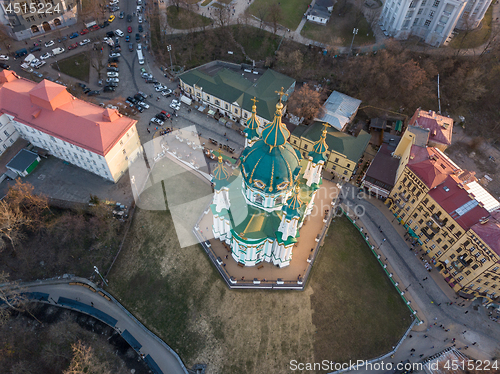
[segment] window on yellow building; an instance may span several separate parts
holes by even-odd
[[[308,144],[304,144],[304,149],[308,149]]]
[[[465,273],[466,275],[470,275],[471,273],[468,269]]]
[[[450,259],[454,259],[456,257],[455,254],[451,254],[450,257]]]
[[[337,163],[339,162],[339,158],[336,158],[334,162]],[[400,186],[400,188],[401,188],[401,187]]]
[[[421,219],[417,222],[420,224],[422,224],[423,223],[423,219]]]
[[[437,241],[438,244],[441,243],[442,239],[440,238],[438,238]]]
[[[472,267],[473,270],[476,270],[479,266],[480,265],[474,264]]]

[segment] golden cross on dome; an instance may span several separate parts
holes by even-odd
[[[284,89],[282,86],[280,91],[275,91],[275,93],[277,93],[280,97],[280,104],[283,96],[288,96],[288,94],[287,94],[282,90]]]
[[[250,100],[253,101],[253,105],[255,105],[257,104],[255,103],[260,101],[255,99],[257,98],[254,97]]]

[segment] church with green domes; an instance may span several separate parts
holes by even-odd
[[[300,229],[309,215],[313,212],[315,195],[322,182],[321,174],[326,158],[328,147],[326,143],[326,127],[306,159],[288,143],[290,133],[281,120],[283,108],[281,100],[284,93],[281,89],[273,121],[260,131],[256,112],[255,97],[251,117],[246,123],[246,146],[240,158],[240,166],[234,173],[227,170],[220,155],[216,168],[212,171],[214,192],[213,201],[211,205],[213,220],[212,230],[215,237],[229,245],[233,259],[244,266],[254,266],[264,261],[269,262],[280,267],[288,266],[292,260],[294,246],[300,239]]]

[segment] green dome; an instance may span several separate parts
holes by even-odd
[[[298,175],[301,169],[299,165],[301,156],[287,141],[290,134],[286,128],[281,122],[281,118],[283,106],[281,102],[281,98],[283,94],[283,89],[277,94],[280,94],[280,100],[276,105],[276,110],[273,122],[266,126],[262,132],[262,136],[251,148],[247,147],[243,152],[241,158],[241,168],[246,184],[265,192],[273,194],[288,190],[293,186]]]
[[[250,140],[259,137],[258,130],[260,123],[256,116],[256,107],[255,103],[258,102],[255,98],[251,99],[254,103],[252,107],[252,114],[250,118],[246,121],[247,128],[243,131],[246,133],[248,139]]]
[[[244,179],[248,185],[269,193],[276,193],[282,191],[288,190],[292,187],[300,169],[299,163],[300,159],[297,153],[289,143],[276,147],[269,146],[265,141],[261,139],[256,142],[251,148],[246,148],[243,152],[241,158],[241,167]]]

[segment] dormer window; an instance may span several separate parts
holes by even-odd
[[[266,186],[263,182],[259,180],[255,180],[254,183],[255,186],[260,189],[264,189]]]
[[[287,182],[289,181],[284,181],[286,182],[283,182],[277,185],[277,189],[279,190],[283,190],[287,188],[289,183]]]

